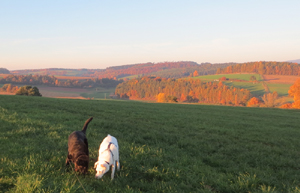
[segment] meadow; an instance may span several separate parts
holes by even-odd
[[[82,93],[80,93],[80,97],[81,96],[85,98],[103,99],[108,99],[110,98],[110,94],[115,92],[115,88],[103,88],[99,87],[95,89],[94,88],[92,89],[87,89],[88,92]]]
[[[269,87],[270,92],[273,92],[275,91],[279,94],[277,95],[284,96],[288,96],[288,91],[292,85],[293,84],[288,84],[272,83],[267,83],[268,89]]]
[[[262,84],[263,83],[259,83],[243,82],[226,81],[223,81],[223,85],[224,84],[230,87],[232,86],[237,88],[244,89],[248,89],[250,92],[252,96],[256,97],[260,97],[264,95],[266,93]]]
[[[0,153],[0,192],[155,192],[279,192],[300,192],[300,156],[299,152],[300,140],[299,120],[300,110],[295,110],[201,105],[168,104],[113,100],[75,100],[39,97],[15,96],[0,95]],[[81,130],[85,120],[92,116],[94,117],[87,130],[87,136],[89,144],[90,157],[96,159],[100,143],[107,134],[111,134],[117,138],[119,143],[121,168],[120,172],[116,172],[115,179],[110,181],[110,171],[100,181],[94,178],[95,172],[93,168],[94,161],[90,160],[89,175],[78,175],[71,169],[66,169],[64,164],[67,156],[67,140],[70,133],[76,130]]]

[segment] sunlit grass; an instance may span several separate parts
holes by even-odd
[[[276,91],[278,94],[279,95],[284,96],[288,96],[288,91],[292,85],[293,84],[285,84],[271,83],[267,83],[267,85],[269,88],[270,92],[272,92]]]
[[[0,96],[0,153],[0,191],[8,192],[84,192],[72,169],[67,170],[64,165],[67,154],[67,138],[72,131],[80,130],[88,117],[94,117],[87,130],[87,136],[89,144],[90,157],[96,159],[100,142],[108,133],[119,139],[121,171],[117,172],[113,181],[110,180],[110,172],[100,180],[94,178],[95,173],[92,159],[90,163],[89,174],[85,176],[77,176],[87,192],[264,192],[299,192],[300,177],[299,172],[300,159],[299,155],[300,137],[299,122],[300,110],[295,110],[198,105],[168,104],[145,103],[130,101],[96,100],[74,100],[19,96]]]
[[[232,86],[238,88],[243,89],[241,88],[246,89],[248,89],[252,95],[252,96],[259,97],[257,96],[262,96],[266,93],[265,92],[263,85],[261,83],[257,83],[243,82],[225,81],[222,83],[230,87]]]

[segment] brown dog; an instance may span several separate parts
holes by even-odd
[[[68,155],[66,161],[66,166],[67,166],[72,162],[74,163],[75,167],[75,171],[77,171],[83,174],[86,174],[88,170],[89,158],[88,142],[85,134],[86,132],[87,127],[89,123],[93,118],[94,117],[90,117],[85,123],[83,127],[82,131],[75,131],[70,134],[68,138]]]

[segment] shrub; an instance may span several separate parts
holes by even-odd
[[[19,88],[19,89],[16,93],[16,95],[20,95],[33,96],[43,96],[40,93],[38,88],[36,87],[29,86],[27,85],[28,86],[23,86]]]

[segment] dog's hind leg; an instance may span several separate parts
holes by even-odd
[[[116,158],[117,170],[119,171],[120,170],[120,166],[119,155],[119,149],[118,149]]]
[[[120,165],[119,158],[116,162],[118,172],[120,169]]]
[[[115,179],[114,178],[115,169],[115,165],[116,163],[114,159],[112,166],[111,164],[112,169],[111,176],[111,180]]]

